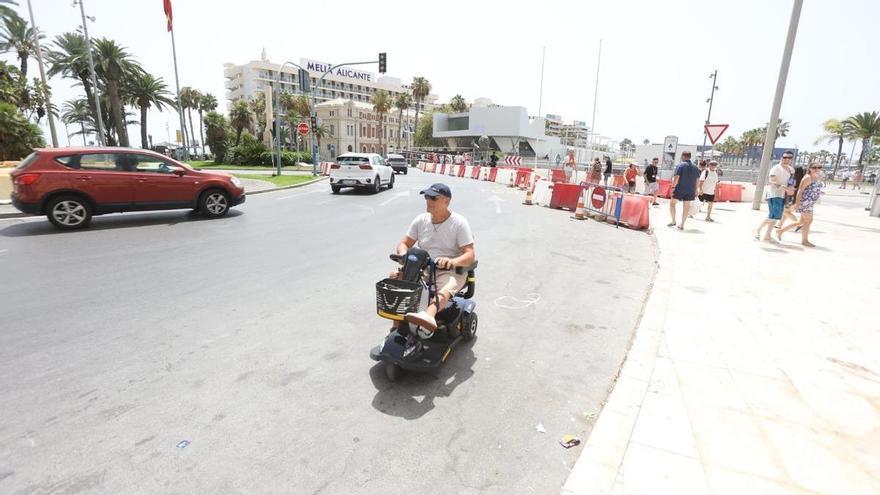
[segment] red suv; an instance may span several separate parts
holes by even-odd
[[[122,148],[53,148],[37,150],[20,163],[10,175],[13,183],[12,201],[16,208],[27,214],[45,214],[51,223],[60,229],[69,230],[87,226],[93,215],[117,212],[193,208],[209,218],[227,215],[229,208],[245,202],[244,188],[238,179],[227,174],[195,170],[186,165],[149,150]]]

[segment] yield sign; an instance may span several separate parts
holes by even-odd
[[[727,124],[706,124],[704,128],[710,142],[714,145],[721,136],[727,129],[730,126]]]

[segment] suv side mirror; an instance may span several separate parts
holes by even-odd
[[[180,177],[184,176],[186,172],[185,171],[183,168],[176,168],[171,172],[175,175],[179,177]]]

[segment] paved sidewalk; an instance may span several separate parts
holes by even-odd
[[[877,308],[880,291],[880,219],[869,217],[863,209],[818,204],[811,240],[818,248],[801,248],[799,234],[791,233],[778,245],[755,241],[751,233],[767,212],[753,212],[748,204],[717,204],[715,224],[691,219],[687,231],[667,228],[668,208],[666,203],[651,212],[660,251],[660,269],[633,344],[619,378],[562,492],[569,494],[880,494],[880,313]]]

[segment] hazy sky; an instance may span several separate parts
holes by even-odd
[[[484,96],[500,104],[527,106],[531,115],[538,112],[542,45],[547,47],[542,113],[561,114],[565,120],[591,121],[598,43],[604,39],[596,123],[598,132],[619,139],[662,141],[664,135],[679,135],[681,143],[701,143],[710,87],[709,74],[718,69],[718,83],[712,123],[729,123],[735,136],[768,120],[792,4],[790,0],[730,0],[478,2],[349,1],[293,2],[277,0],[173,0],[181,83],[215,94],[226,111],[223,62],[244,63],[258,58],[264,46],[271,61],[298,60],[301,56],[330,62],[374,60],[378,51],[387,51],[389,74],[408,82],[417,74],[429,79],[442,102],[460,92],[468,101]],[[792,133],[778,144],[813,149],[824,119],[880,109],[880,68],[877,64],[876,22],[880,17],[880,2],[873,0],[808,0],[803,9],[781,115],[791,123]],[[173,87],[170,35],[166,32],[161,0],[85,0],[87,14],[98,18],[88,27],[94,37],[107,36],[126,46],[143,66]],[[32,0],[37,23],[50,39],[80,25],[79,11],[70,0]],[[172,138],[177,127],[175,114],[151,112],[149,131],[157,142],[166,140],[165,122],[169,122]],[[53,78],[56,105],[82,92],[68,80]],[[139,145],[138,130],[130,129],[133,145]],[[26,0],[20,0],[20,13],[26,15]],[[31,75],[37,75],[36,62],[31,62]]]

